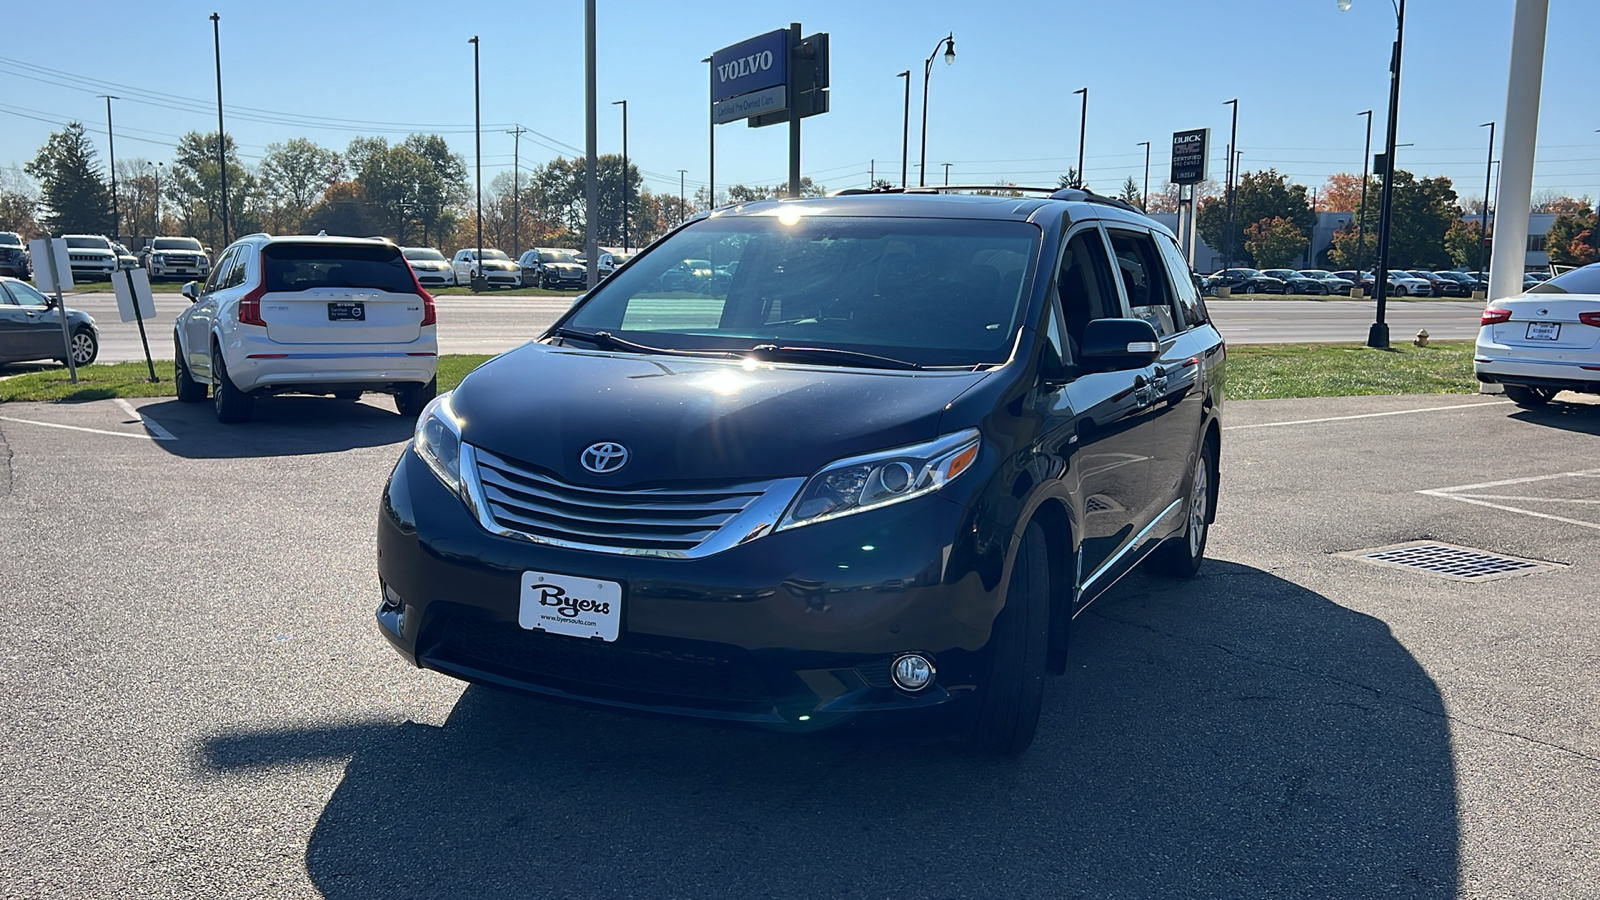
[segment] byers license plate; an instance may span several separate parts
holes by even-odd
[[[1560,323],[1550,323],[1532,322],[1527,325],[1526,338],[1530,340],[1547,340],[1554,341],[1559,339]]]
[[[539,630],[582,638],[597,638],[609,642],[617,640],[621,619],[621,585],[617,583],[542,572],[527,571],[522,574],[518,624],[524,629]]]
[[[358,302],[329,302],[328,307],[328,320],[333,321],[364,321],[364,303]]]

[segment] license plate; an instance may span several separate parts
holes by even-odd
[[[364,321],[364,303],[358,302],[329,302],[328,307],[328,320],[333,321]]]
[[[518,623],[522,628],[609,642],[617,640],[621,619],[621,583],[549,573],[527,571],[522,574]]]
[[[1554,341],[1559,339],[1560,323],[1551,323],[1532,322],[1527,325],[1526,338],[1530,340],[1545,340]]]

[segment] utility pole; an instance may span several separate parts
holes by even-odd
[[[687,218],[685,192],[685,185],[686,169],[679,169],[680,179],[680,223]]]
[[[622,232],[624,253],[630,248],[628,228],[629,222],[629,205],[628,139],[628,100],[613,101],[612,105],[621,105],[623,117],[622,138],[622,200],[623,204],[622,213]]]
[[[113,207],[112,240],[118,240],[120,233],[120,217],[117,190],[114,144],[114,131],[112,121],[112,101],[120,97],[108,95],[98,95],[106,100],[107,118],[109,164],[111,187],[111,194]]]
[[[1141,212],[1148,212],[1148,196],[1151,142],[1147,141],[1136,143],[1136,146],[1143,146],[1146,150],[1143,190],[1141,194]]]
[[[223,115],[222,82],[220,66],[220,37],[219,14],[214,13],[209,17],[214,27],[214,45],[217,91],[218,135],[217,153],[218,157],[221,195],[221,217],[223,233],[223,247],[231,243],[225,148],[225,131]]]
[[[514,135],[514,172],[513,195],[513,236],[514,258],[520,259],[520,183],[519,179],[520,153],[520,135],[529,131],[519,124],[513,129],[506,132]]]
[[[945,170],[944,181],[945,186],[949,186],[949,171],[952,164],[950,163],[942,163]]]

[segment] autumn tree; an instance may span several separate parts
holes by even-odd
[[[207,245],[220,250],[223,245],[221,184],[223,169],[218,162],[218,133],[189,132],[180,138],[168,173],[162,180],[163,199],[168,203],[185,234],[197,236]],[[240,161],[234,139],[230,135],[222,138],[222,155],[225,162],[228,193],[228,214],[231,236],[235,237],[261,229],[260,221],[246,212],[254,212],[258,182]]]
[[[1286,219],[1302,232],[1308,242],[1318,217],[1310,208],[1307,187],[1289,183],[1286,177],[1271,169],[1243,174],[1235,190],[1232,238],[1228,233],[1228,212],[1226,200],[1220,197],[1201,202],[1197,219],[1197,228],[1200,236],[1212,249],[1225,251],[1231,246],[1235,263],[1257,264],[1246,246],[1245,230],[1255,223],[1274,218]]]
[[[329,235],[367,237],[379,232],[384,212],[369,200],[361,183],[352,181],[334,183],[324,191],[321,199],[303,217],[304,230],[308,232],[326,231]]]
[[[1444,240],[1445,249],[1454,266],[1486,270],[1489,253],[1488,248],[1481,242],[1482,230],[1482,223],[1480,219],[1472,218],[1457,218],[1447,229]]]
[[[111,196],[93,146],[80,122],[69,122],[62,131],[52,133],[26,168],[26,172],[39,182],[45,214],[42,223],[56,234],[78,232],[112,234]]]
[[[1376,257],[1377,236],[1375,227],[1368,227],[1361,235],[1353,222],[1338,229],[1333,236],[1330,246],[1324,254],[1329,265],[1337,269],[1353,268],[1359,265],[1365,270],[1370,270],[1374,264]],[[1361,248],[1358,254],[1357,247]]]
[[[157,167],[149,160],[139,157],[119,159],[116,164],[118,205],[122,218],[124,231],[130,234],[162,234],[157,217],[157,193],[160,187]]]
[[[1177,213],[1179,209],[1179,194],[1180,186],[1166,181],[1159,192],[1152,192],[1147,202],[1147,213]],[[1202,203],[1207,199],[1221,196],[1222,192],[1221,186],[1217,181],[1208,179],[1194,185],[1196,198]]]
[[[1450,226],[1462,216],[1451,180],[1447,177],[1417,179],[1408,171],[1396,170],[1391,201],[1389,263],[1391,269],[1441,269],[1450,266],[1450,257],[1445,246],[1445,236]]]
[[[1546,235],[1545,247],[1551,262],[1558,265],[1586,265],[1600,259],[1600,244],[1597,240],[1596,216],[1592,211],[1585,210],[1580,213],[1561,215],[1554,221]]]
[[[1349,173],[1337,173],[1330,176],[1320,193],[1319,204],[1327,211],[1360,213],[1363,179],[1361,175]]]
[[[330,186],[345,178],[345,160],[337,151],[322,147],[305,138],[293,138],[286,142],[276,142],[268,145],[260,169],[263,196],[268,205],[265,217],[271,230],[278,233],[296,233],[304,230],[302,224],[306,215]]]
[[[1594,203],[1588,195],[1576,198],[1551,190],[1538,192],[1532,199],[1531,212],[1538,213],[1565,215],[1576,215],[1594,210]]]
[[[1244,246],[1258,268],[1283,268],[1293,266],[1301,257],[1309,243],[1308,234],[1293,220],[1283,217],[1274,217],[1257,221],[1246,228]]]
[[[37,220],[38,212],[37,188],[21,168],[0,168],[0,223],[4,223],[6,229],[16,232],[25,240],[43,236],[43,230]]]

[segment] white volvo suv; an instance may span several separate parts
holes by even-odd
[[[174,334],[177,395],[182,402],[203,402],[209,387],[220,422],[248,421],[256,397],[280,393],[310,393],[357,400],[363,392],[391,393],[401,415],[415,415],[435,396],[437,364],[436,312],[432,297],[424,291],[396,245],[386,240],[315,236],[276,237],[258,233],[241,238],[224,250],[204,284],[189,281],[182,289],[193,305],[178,315]]]

